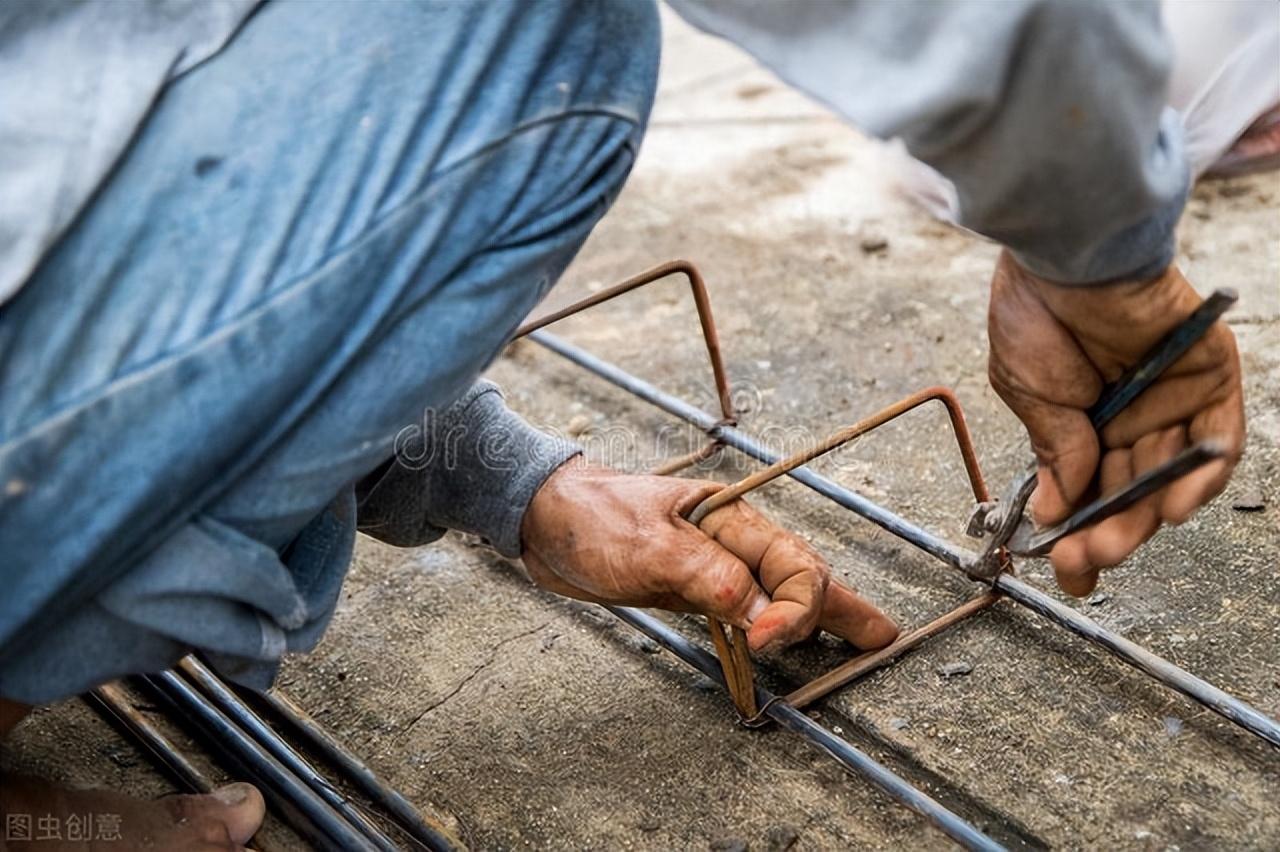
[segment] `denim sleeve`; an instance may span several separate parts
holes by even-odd
[[[526,509],[535,492],[556,468],[582,451],[577,444],[537,430],[506,407],[498,386],[482,379],[446,410],[425,413],[422,425],[403,429],[396,442],[396,455],[357,486],[357,526],[360,531],[397,546],[408,547],[430,543],[452,529],[480,535],[506,557],[521,555],[520,527]]]
[[[1173,259],[1175,226],[1190,182],[1180,120],[1164,103],[1173,54],[1155,0],[1122,3],[1103,0],[1005,0],[1001,2],[832,2],[828,0],[672,0],[672,5],[694,25],[736,42],[790,83],[822,101],[861,129],[883,138],[900,136],[913,155],[934,167],[956,185],[962,224],[1007,246],[1033,273],[1062,283],[1085,284],[1155,275]]]

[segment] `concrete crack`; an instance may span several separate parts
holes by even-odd
[[[506,645],[539,632],[559,619],[553,618],[537,626],[513,635],[502,640],[490,648],[486,659],[474,668],[466,675],[446,694],[429,705],[401,728],[398,736],[403,736],[427,715],[450,700],[458,694],[477,676],[496,661],[500,650]]]

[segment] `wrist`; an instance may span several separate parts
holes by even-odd
[[[1117,341],[1125,351],[1130,348],[1129,341],[1148,345],[1192,311],[1202,300],[1175,265],[1170,264],[1154,276],[1122,280],[1086,287],[1051,281],[1028,271],[1007,252],[1000,258],[1010,284],[1026,291],[1043,304],[1055,318],[1075,336],[1087,339]]]
[[[525,509],[520,525],[520,549],[522,553],[530,547],[537,547],[539,534],[544,531],[555,527],[563,508],[571,502],[568,493],[586,476],[594,469],[579,452],[567,458],[552,470],[534,492]]]

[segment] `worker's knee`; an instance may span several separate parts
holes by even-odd
[[[579,33],[569,39],[569,50],[576,54],[580,66],[577,84],[585,101],[635,117],[640,127],[646,124],[655,93],[660,51],[660,26],[655,4],[646,0],[608,0],[592,6],[592,18]]]

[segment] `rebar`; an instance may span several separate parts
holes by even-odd
[[[87,704],[110,722],[117,724],[136,740],[179,784],[189,792],[199,794],[211,792],[214,788],[212,782],[183,754],[181,750],[138,710],[121,687],[113,682],[98,687],[85,696]]]
[[[345,819],[304,782],[287,769],[259,744],[172,670],[155,675],[141,676],[140,680],[157,696],[172,707],[177,715],[189,718],[208,744],[247,776],[260,782],[260,791],[276,808],[289,816],[291,826],[307,840],[320,848],[340,852],[375,849],[372,842]]]
[[[990,607],[1000,600],[1001,596],[990,591],[963,603],[926,624],[903,635],[886,647],[861,654],[819,676],[785,696],[785,701],[793,707],[802,708],[871,671],[888,664],[918,645],[969,617]]]
[[[833,757],[848,769],[866,778],[897,801],[918,813],[966,849],[975,850],[1003,850],[1003,846],[851,744],[815,722],[804,713],[760,687],[756,687],[756,699],[763,708],[763,713],[783,727],[798,734]],[[698,671],[723,685],[725,681],[716,658],[692,643],[660,621],[645,613],[631,608],[606,606],[617,617],[644,633]]]
[[[1280,748],[1280,724],[1244,702],[1116,634],[1006,572],[995,579],[993,589],[1097,645],[1123,661],[1272,744]],[[776,464],[778,457],[750,435],[735,426],[720,421],[695,406],[546,331],[534,331],[530,338],[579,366],[639,398],[705,431],[711,437],[766,464]],[[785,474],[956,569],[968,574],[978,556],[972,551],[953,544],[804,466]]]
[[[689,522],[697,524],[711,512],[820,457],[911,411],[929,401],[939,401],[947,411],[975,498],[981,502],[990,498],[976,456],[976,452],[958,401],[950,389],[938,385],[922,390],[884,408],[870,416],[837,431],[810,447],[778,461],[713,494],[701,502],[688,516]]]
[[[388,852],[395,852],[399,846],[312,766],[301,754],[282,739],[246,704],[210,670],[194,657],[189,656],[179,661],[177,667],[209,700],[220,711],[290,772],[304,783],[345,820],[367,838],[374,848]]]
[[[302,708],[280,691],[254,693],[293,728],[319,753],[343,772],[346,778],[353,783],[405,831],[433,852],[442,852],[456,848],[456,844],[449,838],[442,827],[434,826],[402,795],[390,787]]]
[[[646,285],[677,274],[684,276],[689,283],[711,367],[722,416],[730,423],[735,417],[727,375],[722,356],[718,332],[711,311],[708,291],[704,279],[693,264],[683,259],[664,263],[603,290],[578,302],[525,323],[516,330],[513,338],[521,338],[558,321]]]

